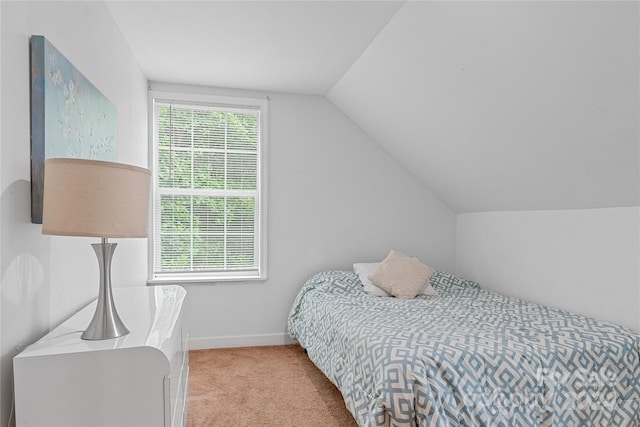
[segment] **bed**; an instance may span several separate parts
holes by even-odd
[[[438,270],[428,280],[438,295],[420,295],[411,299],[372,296],[365,292],[360,277],[351,271],[325,271],[311,277],[299,291],[288,317],[288,332],[307,352],[309,357],[340,390],[346,405],[360,426],[505,426],[640,426],[640,336],[623,327],[483,290],[478,284]]]

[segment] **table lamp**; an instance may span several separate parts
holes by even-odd
[[[122,238],[147,237],[148,229],[148,213],[150,173],[147,169],[119,163],[93,160],[69,158],[53,158],[45,160],[43,206],[43,219],[42,234],[54,235],[100,237],[102,242],[91,244],[98,258],[100,275],[99,290],[96,310],[88,328],[82,333],[82,340],[101,340],[115,338],[128,334],[129,330],[123,323],[116,310],[113,299],[111,285],[111,262],[117,243],[108,243],[108,238]]]

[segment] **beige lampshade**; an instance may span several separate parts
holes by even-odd
[[[147,169],[119,163],[93,160],[66,158],[52,158],[45,161],[43,206],[43,234],[112,238],[147,237],[148,231],[148,212],[150,181],[150,173]]]

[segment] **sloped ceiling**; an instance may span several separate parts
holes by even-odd
[[[565,209],[639,205],[639,172],[639,21],[638,2],[407,2],[327,96],[457,212],[536,209]]]
[[[148,79],[169,82],[324,95],[456,212],[537,209],[569,209],[640,205],[640,77],[639,15],[638,2],[484,2],[429,2],[300,1],[286,2],[116,2],[107,2]]]
[[[152,81],[222,87],[323,95],[337,82],[403,4],[398,1],[229,1],[207,0],[181,1],[108,1],[107,5],[148,79]]]

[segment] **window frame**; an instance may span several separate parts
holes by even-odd
[[[267,159],[268,133],[268,98],[257,98],[161,91],[150,89],[148,101],[149,133],[149,162],[152,175],[152,185],[150,197],[148,249],[148,284],[183,283],[206,283],[240,281],[263,281],[267,279]],[[204,105],[225,108],[246,108],[260,110],[260,127],[257,157],[256,187],[259,218],[257,224],[259,229],[255,236],[259,240],[257,269],[255,274],[247,274],[241,271],[226,270],[217,272],[170,272],[158,273],[154,271],[155,247],[155,224],[160,222],[160,209],[156,209],[159,192],[159,179],[158,172],[159,151],[156,146],[157,138],[157,130],[155,112],[156,103],[171,103],[173,102],[188,105]],[[197,195],[199,190],[193,190],[188,194]]]

